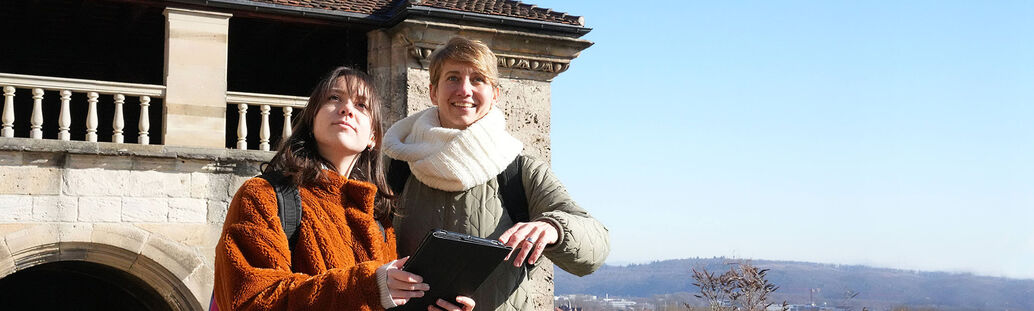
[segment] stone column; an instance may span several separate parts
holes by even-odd
[[[496,53],[501,79],[501,98],[499,104],[507,117],[507,130],[525,144],[524,154],[548,161],[550,157],[550,81],[570,66],[570,62],[583,50],[591,46],[592,42],[572,37],[463,25],[426,19],[408,19],[389,29],[380,29],[369,32],[368,68],[389,108],[386,118],[386,126],[410,114],[430,107],[428,66],[430,53],[453,37],[461,36],[482,41]],[[536,310],[553,310],[553,263],[543,256],[530,274]]]
[[[166,19],[165,76],[166,93],[163,111],[163,140],[165,145],[219,148],[225,148],[225,132],[228,38],[228,29],[230,14],[171,8],[167,8],[164,12]]]
[[[378,88],[390,108],[386,121],[390,124],[403,117],[431,106],[429,94],[429,56],[433,50],[443,45],[451,38],[459,36],[482,41],[497,54],[501,78],[501,97],[499,105],[506,115],[508,130],[525,144],[524,153],[548,161],[550,157],[550,81],[570,66],[570,62],[583,50],[592,45],[590,41],[566,36],[507,30],[468,25],[463,25],[426,19],[408,19],[391,28],[374,30],[369,33],[368,70],[378,83]]]

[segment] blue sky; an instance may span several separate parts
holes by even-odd
[[[529,3],[584,17],[592,32],[582,38],[595,42],[552,84],[552,125],[553,167],[577,201],[611,228],[611,264],[680,258],[723,256],[867,265],[930,271],[970,272],[984,275],[1034,278],[1034,17],[1034,1],[653,1],[649,2],[536,0]]]

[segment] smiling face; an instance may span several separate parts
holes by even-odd
[[[488,77],[471,64],[452,60],[445,60],[441,66],[437,82],[430,85],[430,95],[432,103],[437,106],[440,123],[444,127],[456,129],[465,129],[486,115],[492,108],[498,99],[499,91]]]
[[[321,100],[321,104],[313,120],[313,134],[317,143],[320,154],[328,160],[357,154],[374,145],[374,134],[372,128],[372,110],[368,100],[371,96],[367,87],[357,80],[349,81],[342,77],[338,77],[334,82],[330,90]]]

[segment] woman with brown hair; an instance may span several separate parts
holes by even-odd
[[[380,106],[370,76],[344,66],[331,71],[315,88],[290,137],[283,143],[263,171],[265,177],[281,176],[297,186],[302,212],[295,237],[287,237],[278,214],[277,195],[271,183],[263,178],[251,178],[240,187],[230,205],[216,252],[214,298],[221,310],[378,310],[405,303],[409,298],[422,296],[429,288],[418,276],[398,269],[404,261],[397,259],[390,198],[394,197],[386,183],[381,164],[380,145],[382,133],[380,122]],[[460,296],[461,307],[441,300],[437,306],[447,310],[472,310],[474,301]]]

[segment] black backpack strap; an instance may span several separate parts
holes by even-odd
[[[275,172],[265,174],[258,176],[270,182],[275,190],[278,208],[278,215],[281,221],[281,225],[288,239],[289,250],[293,253],[294,247],[298,237],[298,228],[303,215],[300,196],[297,186],[292,183],[291,179]]]
[[[400,196],[411,173],[408,163],[404,161],[395,159],[390,159],[387,175],[387,182],[395,195]]]
[[[513,223],[524,222],[528,222],[530,219],[528,208],[528,204],[522,180],[522,170],[524,158],[522,155],[518,155],[497,178],[500,188],[499,193],[501,197],[501,203],[503,207],[508,213]]]

